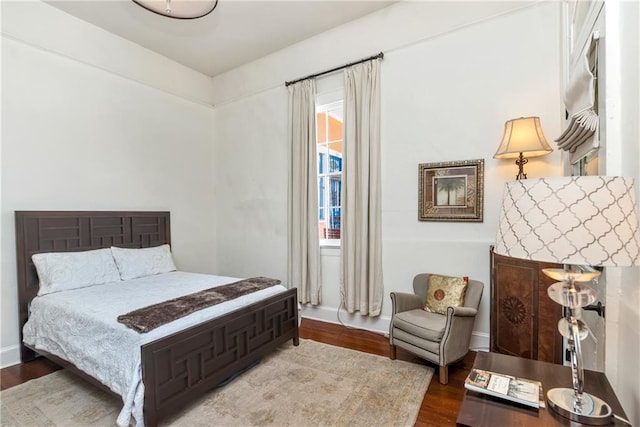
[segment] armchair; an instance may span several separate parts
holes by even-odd
[[[473,280],[468,281],[463,307],[448,307],[446,315],[428,312],[423,309],[426,299],[428,281],[430,274],[426,273],[415,276],[413,283],[414,294],[395,292],[391,292],[392,308],[392,315],[389,334],[390,344],[390,359],[396,359],[396,345],[422,358],[439,365],[439,379],[441,384],[448,384],[448,365],[461,359],[468,353],[471,335],[483,290],[483,283]]]

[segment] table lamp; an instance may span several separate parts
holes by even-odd
[[[560,281],[548,287],[548,294],[551,299],[567,308],[568,315],[559,321],[558,330],[567,339],[571,358],[573,388],[555,388],[546,392],[550,408],[573,421],[590,424],[608,424],[611,420],[612,412],[610,406],[598,397],[584,391],[584,376],[580,341],[588,334],[587,326],[581,319],[581,309],[597,300],[597,291],[589,282],[598,276],[599,272],[584,272],[573,267],[578,265],[601,266],[632,266],[640,264],[640,251],[638,237],[638,221],[633,180],[620,177],[581,176],[532,179],[509,182],[505,187],[496,240],[495,253],[511,257],[539,261],[565,264],[565,269],[542,269],[546,275]]]
[[[516,176],[516,180],[528,178],[523,168],[528,161],[524,156],[525,153],[528,157],[542,156],[554,151],[548,144],[542,131],[539,117],[523,117],[510,120],[505,123],[504,134],[501,142],[493,158],[499,159],[508,158],[516,158],[515,163],[519,166],[519,171]]]

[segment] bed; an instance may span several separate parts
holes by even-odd
[[[141,376],[144,387],[144,423],[148,426],[156,426],[160,420],[176,412],[226,379],[245,369],[288,340],[298,346],[298,310],[296,289],[288,289],[257,301],[140,345]],[[31,256],[36,253],[53,252],[76,252],[117,246],[127,248],[146,248],[170,244],[170,212],[125,212],[17,211],[15,215],[18,273],[21,356],[23,363],[41,354],[113,394],[108,387],[59,355],[39,350],[23,342],[23,329],[28,319],[32,301],[38,293],[39,281]]]

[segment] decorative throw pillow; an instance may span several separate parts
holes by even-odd
[[[128,280],[141,277],[175,271],[176,267],[173,261],[169,245],[165,244],[160,246],[136,249],[127,248],[111,247],[111,251],[122,280]]]
[[[428,280],[426,304],[424,310],[445,315],[448,307],[454,307],[463,306],[465,294],[468,282],[468,277],[455,277],[436,275],[431,274]]]
[[[42,296],[51,293],[97,285],[116,281],[120,281],[120,275],[109,248],[77,252],[54,252],[31,255],[39,278],[39,288],[38,295]]]

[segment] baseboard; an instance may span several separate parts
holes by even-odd
[[[20,347],[17,345],[10,346],[4,347],[0,349],[0,368],[3,368],[21,363],[20,356]]]
[[[484,332],[473,331],[470,343],[470,349],[477,351],[490,351],[490,343],[489,334]]]
[[[369,317],[357,314],[351,314],[341,309],[338,317],[338,308],[311,306],[303,306],[301,313],[302,317],[336,324],[341,324],[347,327],[356,328],[378,333],[388,336],[390,317],[384,316]]]
[[[390,320],[388,316],[369,317],[356,314],[350,314],[341,309],[338,319],[338,312],[337,308],[323,307],[303,306],[301,312],[302,317],[346,326],[370,331],[382,334],[388,337]],[[489,351],[489,334],[484,332],[473,331],[470,343],[470,349],[478,351]]]

